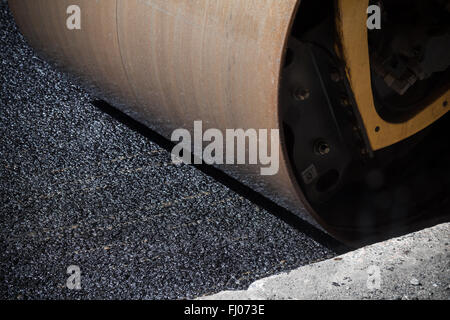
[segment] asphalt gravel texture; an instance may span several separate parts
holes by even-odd
[[[153,141],[131,120],[116,115],[112,109],[100,102],[36,55],[17,30],[6,1],[2,0],[0,6],[0,53],[1,57],[0,134],[0,299],[188,299],[225,290],[244,289],[252,282],[263,277],[335,256],[337,250],[327,236],[303,222],[290,223],[276,206],[271,211],[264,205],[245,197],[233,183],[227,185],[196,167],[172,164],[169,152]],[[79,266],[81,271],[81,290],[67,289],[67,268],[71,265]]]

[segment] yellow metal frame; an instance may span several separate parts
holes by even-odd
[[[448,112],[450,108],[448,104],[450,94],[450,90],[448,90],[411,119],[401,123],[390,123],[381,118],[375,108],[371,83],[371,74],[368,42],[367,15],[367,11],[369,4],[369,0],[338,0],[339,6],[338,10],[339,14],[337,21],[341,39],[341,47],[347,67],[347,72],[357,105],[371,146],[374,151],[387,147],[403,140],[419,132],[429,126]]]

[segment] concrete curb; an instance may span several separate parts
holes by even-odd
[[[210,296],[199,298],[205,300],[235,300],[240,299],[249,300],[298,299],[443,299],[448,300],[450,296],[450,254],[449,250],[450,234],[450,223],[446,223],[411,234],[366,247],[329,260],[301,267],[288,273],[281,274],[262,279],[253,283],[246,291],[226,291]]]

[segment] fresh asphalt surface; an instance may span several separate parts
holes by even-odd
[[[173,299],[192,298],[231,289],[243,289],[259,278],[335,256],[338,245],[319,231],[292,217],[284,211],[212,169],[171,165],[169,152],[156,143],[160,138],[116,112],[87,93],[34,54],[16,29],[5,0],[0,3],[1,22],[0,41],[1,67],[0,124],[0,299],[48,299],[52,298],[111,299]],[[81,291],[71,291],[66,286],[68,265],[78,265],[81,269]]]

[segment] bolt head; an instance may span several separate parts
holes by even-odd
[[[336,82],[340,82],[342,80],[342,76],[341,75],[338,71],[333,71],[330,76],[332,81]]]
[[[329,144],[324,141],[320,141],[316,143],[315,149],[316,153],[323,156],[327,155],[331,152],[331,148]]]
[[[301,89],[297,89],[294,94],[295,99],[300,100],[298,101],[303,101],[307,100],[310,96],[310,91],[309,89],[299,88]]]

